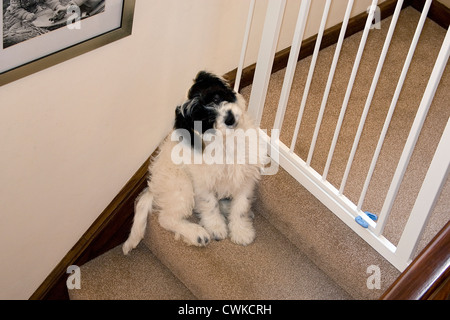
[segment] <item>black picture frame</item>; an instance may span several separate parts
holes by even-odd
[[[4,85],[22,78],[65,61],[73,58],[110,43],[131,35],[132,31],[135,4],[135,0],[122,0],[122,12],[121,16],[120,27],[115,28],[95,37],[89,38],[75,44],[30,61],[0,73],[0,86]],[[8,50],[8,48],[4,49],[0,45],[0,50]]]

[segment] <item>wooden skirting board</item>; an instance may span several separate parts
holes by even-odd
[[[30,298],[30,300],[69,300],[66,282],[68,275],[66,272],[68,267],[72,265],[80,266],[120,244],[125,241],[131,228],[134,210],[134,201],[139,194],[146,186],[148,166],[153,156],[153,154],[137,171],[113,200],[94,222],[81,238],[54,269],[41,285]]]
[[[136,172],[119,193],[74,246],[48,276],[29,299],[34,300],[65,300],[69,299],[66,282],[68,276],[66,272],[68,267],[72,265],[80,266],[104,253],[125,241],[131,228],[134,211],[134,201],[141,191],[146,187],[147,169],[154,155],[154,153]],[[439,2],[434,1],[430,10],[429,17],[443,27],[448,28],[450,17],[450,10]],[[346,34],[347,37],[363,30],[367,16],[365,12],[350,19]],[[323,37],[321,48],[325,48],[336,43],[338,39],[341,26],[340,24],[326,30]],[[290,47],[276,53],[272,73],[280,70],[286,67],[289,55]],[[312,55],[317,35],[303,41],[301,49],[300,60]],[[253,80],[256,65],[254,64],[243,70],[240,86],[241,88],[250,85]],[[393,15],[397,0],[387,0],[380,5],[382,19]],[[405,2],[403,7],[412,6],[420,11],[423,6],[425,0],[410,0]],[[235,69],[223,75],[233,86],[237,70]],[[449,283],[440,278],[439,283]],[[427,292],[427,297],[433,297],[432,293]],[[447,272],[444,277],[449,277]]]

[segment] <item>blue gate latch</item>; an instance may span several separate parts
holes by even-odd
[[[369,224],[360,216],[356,216],[358,217],[355,217],[355,221],[360,225],[365,228],[368,228]],[[366,211],[367,212],[364,212],[368,217],[374,221],[377,221],[378,218],[377,215],[374,214],[370,212]]]

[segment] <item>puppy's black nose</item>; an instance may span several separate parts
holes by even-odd
[[[225,125],[230,126],[231,126],[235,125],[236,121],[236,120],[232,112],[231,111],[230,109],[227,113],[226,117],[224,123],[225,121]]]

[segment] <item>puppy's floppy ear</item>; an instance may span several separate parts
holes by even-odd
[[[236,94],[225,79],[214,74],[206,71],[200,71],[196,76],[193,84],[188,92],[188,98],[192,99],[196,97],[204,102],[205,105],[213,102],[212,97],[217,96],[223,101],[234,102],[236,101]]]
[[[212,79],[213,78],[217,78],[216,76],[211,73],[210,73],[206,71],[199,71],[194,80],[195,83],[203,81]]]
[[[189,131],[193,130],[193,122],[191,118],[186,109],[186,103],[182,105],[177,107],[175,111],[175,118],[174,129],[185,129]]]
[[[183,105],[177,107],[175,111],[175,115],[174,130],[185,130],[184,132],[180,132],[184,137],[183,141],[190,143],[192,148],[196,147],[202,149],[202,141],[200,136],[194,132],[194,120],[192,116],[192,108],[194,104],[198,103],[195,98],[194,100],[190,100],[186,101]]]
[[[205,71],[201,71],[200,70],[193,81],[194,82],[188,92],[188,98],[191,99],[195,97],[195,96],[200,97],[202,96],[201,91],[205,89],[205,82],[211,79],[211,74]]]

